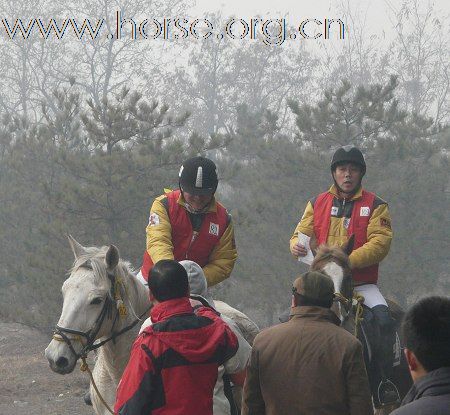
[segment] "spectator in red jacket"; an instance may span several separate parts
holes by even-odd
[[[211,308],[203,307],[198,308],[195,313],[189,301],[189,289],[187,271],[175,260],[161,260],[152,269],[149,281],[150,296],[155,305],[151,311],[151,317],[154,324],[146,328],[137,338],[132,348],[130,358],[118,387],[115,409],[117,415],[213,415],[213,391],[217,376],[218,367],[235,354],[238,347],[238,340],[232,331]]]

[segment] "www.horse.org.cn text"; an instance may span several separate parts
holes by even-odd
[[[108,21],[104,19],[79,19],[68,17],[64,19],[18,18],[2,18],[1,21],[4,34],[11,40],[16,38],[29,39],[35,36],[45,40],[52,39],[61,40],[69,36],[74,36],[79,40],[91,40],[105,38],[112,41],[124,40],[164,40],[174,41],[186,39],[200,40],[219,39],[262,41],[264,45],[281,45],[288,40],[305,40],[330,39],[341,40],[345,39],[345,23],[339,18],[308,18],[303,20],[297,25],[290,26],[285,18],[271,18],[267,19],[257,18],[246,19],[238,18],[230,18],[223,25],[216,25],[206,18],[189,19],[185,18],[169,18],[157,19],[153,18],[139,19],[124,17],[120,11],[116,11],[114,18]]]

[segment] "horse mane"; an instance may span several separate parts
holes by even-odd
[[[107,270],[105,260],[106,254],[110,246],[104,246],[100,247],[85,247],[85,253],[76,258],[72,267],[69,271],[69,275],[82,268],[92,269],[94,273],[95,282],[99,283],[103,280],[107,280],[108,278]],[[126,274],[133,274],[134,270],[130,263],[119,258],[119,262],[116,268],[115,275],[122,278],[126,276]]]
[[[83,247],[85,252],[76,258],[72,267],[68,272],[71,274],[80,269],[89,269],[93,271],[94,283],[99,285],[106,281],[110,286],[113,282],[109,276],[105,260],[109,246],[104,246],[100,247]],[[124,303],[132,308],[131,316],[137,317],[136,312],[130,303],[132,297],[137,301],[139,305],[136,309],[139,314],[141,308],[146,308],[146,304],[148,300],[148,295],[147,290],[134,276],[135,271],[130,262],[124,260],[120,258],[114,272],[115,281],[118,277],[123,282],[128,299]],[[110,290],[110,296],[114,294]]]
[[[320,270],[324,267],[321,266],[326,262],[329,262],[330,258],[337,260],[342,267],[347,271],[350,272],[350,263],[348,255],[344,252],[342,248],[338,246],[329,246],[325,244],[321,244],[318,249],[315,257],[311,265],[311,270]]]

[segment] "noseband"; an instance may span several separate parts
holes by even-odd
[[[108,278],[111,282],[111,290],[110,295],[106,297],[101,311],[92,328],[87,331],[81,331],[55,325],[53,337],[54,340],[66,343],[72,352],[76,357],[76,359],[87,356],[88,352],[96,349],[102,345],[100,344],[94,344],[97,335],[106,317],[111,318],[113,306],[114,288],[116,280],[115,276],[111,274],[107,274]],[[85,339],[85,343],[81,351],[77,353],[74,348],[72,342],[77,341],[83,344],[83,339]],[[117,311],[115,315],[112,327],[112,332],[117,321],[119,311]],[[90,265],[86,264],[87,269],[93,269]],[[69,337],[68,335],[74,335],[73,337]]]
[[[112,340],[115,342],[115,339],[135,326],[149,310],[151,306],[148,308],[129,325],[116,332],[114,330],[118,317],[126,316],[127,312],[123,299],[126,291],[121,280],[113,275],[108,273],[108,278],[111,282],[111,288],[110,293],[106,298],[101,311],[92,328],[87,331],[81,331],[55,325],[54,333],[52,338],[57,341],[66,343],[71,351],[77,359],[82,358],[86,358],[90,351],[95,350]],[[97,335],[106,317],[111,318],[114,308],[116,311],[111,329],[112,334],[106,339],[98,343],[94,343]],[[83,346],[80,352],[76,352],[72,342],[79,341]],[[92,269],[92,267],[87,263],[85,268]],[[83,339],[85,339],[85,344],[83,345]],[[69,335],[75,335],[70,338]]]

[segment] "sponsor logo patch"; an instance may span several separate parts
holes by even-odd
[[[361,207],[360,210],[360,216],[369,216],[370,214],[370,208],[368,207]]]
[[[219,236],[219,225],[211,222],[210,225],[209,230],[209,234],[217,236]]]
[[[338,209],[340,208],[333,206],[331,209],[331,216],[337,216],[338,214]]]
[[[344,228],[347,229],[349,228],[350,222],[350,218],[344,218],[343,223]]]
[[[387,227],[385,228],[391,229],[391,223],[389,219],[384,218],[380,218],[380,225],[383,227]]]
[[[153,212],[152,211],[149,217],[149,221],[148,225],[150,226],[154,226],[159,224],[160,223],[160,219],[159,215]]]

